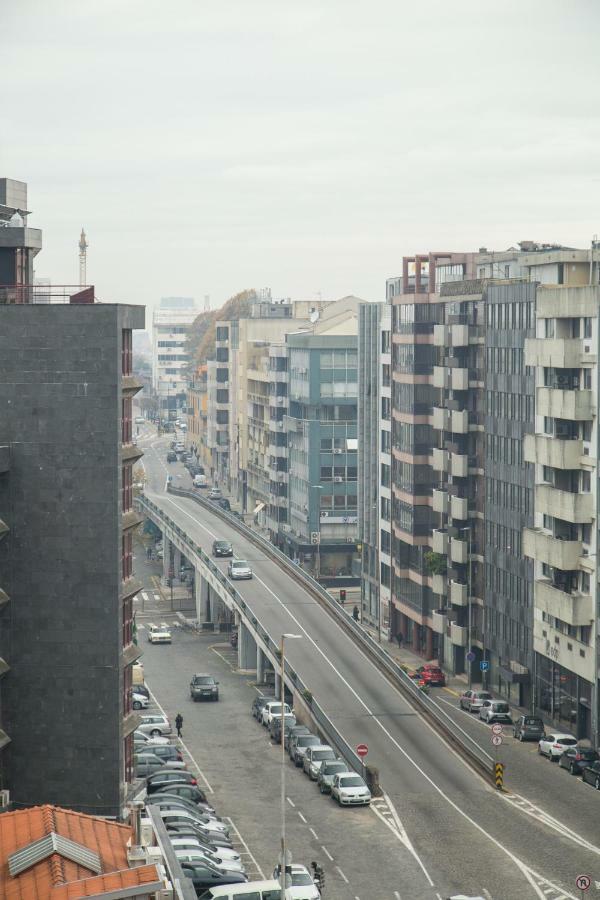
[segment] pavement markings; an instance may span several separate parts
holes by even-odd
[[[225,817],[224,821],[228,822],[239,842],[244,849],[245,853],[251,861],[256,870],[261,880],[265,880],[265,876],[260,866],[237,828],[230,817]]]
[[[321,848],[331,862],[334,858],[333,857],[324,845],[321,845]]]
[[[220,657],[223,662],[225,663],[231,672],[235,673],[237,670],[221,652],[217,650],[215,645],[211,645],[209,649],[216,655]]]
[[[401,900],[401,897],[398,891],[394,891],[394,896],[396,899],[397,900]]]
[[[305,824],[307,824],[307,821],[303,814],[299,811],[297,813],[299,817],[304,823]]]
[[[335,866],[336,869],[346,884],[350,884],[348,879],[342,870],[339,866]]]
[[[315,831],[311,826],[309,829],[311,832],[313,836],[317,841],[319,840],[318,836]]]
[[[523,796],[516,794],[507,795],[503,794],[499,796],[514,807],[550,828],[579,846],[584,848],[593,853],[600,856],[600,847],[594,845],[564,824],[547,813],[542,809],[534,805]],[[579,784],[584,784],[580,780]]]
[[[287,797],[287,800],[290,805],[294,808],[295,808],[295,804],[291,799],[290,797]]]

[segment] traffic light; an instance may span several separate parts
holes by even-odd
[[[346,589],[340,589],[340,603],[343,604],[346,602]]]

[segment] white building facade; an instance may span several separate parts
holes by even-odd
[[[152,364],[153,390],[157,398],[160,418],[175,418],[179,410],[183,410],[187,404],[189,359],[186,349],[187,334],[198,313],[194,298],[182,297],[167,297],[161,299],[159,308],[154,311],[152,337]]]

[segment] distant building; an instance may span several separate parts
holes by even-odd
[[[153,317],[152,346],[153,389],[157,397],[159,414],[163,419],[176,418],[179,412],[185,414],[189,376],[189,357],[186,351],[186,339],[190,327],[198,315],[195,298],[185,297],[167,297],[161,299],[159,308],[155,309]]]

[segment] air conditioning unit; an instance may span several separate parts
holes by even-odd
[[[337,476],[336,475],[333,479],[334,483],[341,483],[344,481],[343,477]]]
[[[0,810],[5,810],[9,808],[10,804],[10,792],[8,789],[0,790]]]
[[[333,454],[338,455],[342,454],[343,450],[339,448],[335,448],[333,451]]]

